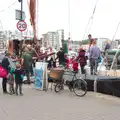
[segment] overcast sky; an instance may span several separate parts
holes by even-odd
[[[39,35],[40,35],[49,31],[53,31],[61,29],[65,29],[65,38],[68,38],[69,29],[68,18],[68,0],[39,0],[39,8],[38,12],[39,20],[38,24],[39,28]],[[93,23],[88,33],[89,35],[89,33],[93,35],[93,37],[104,37],[112,39],[118,24],[120,20],[120,12],[119,14],[120,8],[120,0],[98,0],[98,2],[94,16]],[[71,34],[71,38],[75,40],[81,40],[83,37],[88,21],[91,16],[97,0],[70,0],[71,5],[70,6],[70,19],[71,27],[70,25]],[[0,5],[0,11],[4,9],[6,10],[4,12],[0,12],[0,20],[2,21],[3,29],[11,30],[15,30],[17,21],[15,19],[15,9],[20,9],[20,3],[15,4],[11,7],[7,9],[8,6],[12,3],[16,1],[17,0],[0,0],[1,4]],[[24,0],[24,10],[26,13],[26,21],[28,25],[28,29],[31,29],[29,22],[29,15],[28,11],[27,0]],[[120,38],[120,28],[116,34],[116,38]]]

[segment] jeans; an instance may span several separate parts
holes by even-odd
[[[97,73],[98,61],[97,57],[96,59],[92,58],[91,60],[90,58],[90,63],[91,75],[93,75]]]
[[[81,65],[81,73],[84,74],[85,74],[84,66],[86,65]]]
[[[17,95],[18,93],[18,87],[19,89],[19,93],[22,94],[22,83],[18,84],[16,83],[15,91]]]
[[[9,87],[10,94],[14,94],[15,93],[14,88],[14,84],[10,84]]]
[[[7,93],[7,78],[3,78],[2,84],[3,92],[3,93]]]
[[[33,65],[31,63],[30,70],[31,75],[33,75]]]
[[[24,72],[25,70],[25,76],[26,74],[28,84],[30,84],[30,74],[29,70],[25,69]]]

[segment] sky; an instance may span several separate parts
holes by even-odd
[[[120,12],[119,14],[120,9],[119,4],[120,6],[120,1],[118,0],[98,0],[95,13],[94,12],[93,22],[90,28],[84,37],[85,31],[88,21],[92,15],[97,0],[42,0],[38,0],[38,12],[37,10],[38,18],[37,24],[38,26],[38,32],[39,36],[50,31],[55,31],[60,29],[64,29],[65,31],[65,39],[67,39],[69,34],[69,19],[70,21],[70,35],[72,40],[82,40],[82,39],[87,37],[87,34],[92,34],[93,37],[97,38],[102,37],[112,39],[114,35],[118,25],[120,21]],[[3,30],[17,30],[16,26],[17,20],[15,20],[15,9],[20,9],[20,4],[21,3],[17,2],[9,8],[7,7],[11,4],[17,0],[0,0],[1,4],[0,5],[0,16],[1,23],[2,21]],[[29,13],[27,4],[27,0],[24,0],[24,10],[26,14],[26,18],[25,21],[27,22],[28,28],[28,29],[32,30],[29,20]],[[116,34],[115,39],[120,39],[120,26]],[[68,3],[68,1],[70,1],[70,20],[69,18]],[[89,27],[92,21],[92,20],[91,18],[90,22]],[[4,11],[1,10],[5,9],[4,10]]]

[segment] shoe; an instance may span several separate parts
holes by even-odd
[[[18,96],[18,93],[16,93],[16,96]]]
[[[13,93],[8,93],[11,95],[13,95]]]
[[[20,96],[23,96],[22,92],[21,94],[20,92]]]
[[[3,94],[8,94],[8,92],[3,92]]]

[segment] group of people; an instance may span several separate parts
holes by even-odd
[[[81,69],[81,73],[84,74],[85,74],[85,70],[84,68],[87,63],[87,59],[88,60],[90,61],[90,65],[91,75],[96,74],[97,72],[98,63],[100,60],[101,53],[99,48],[96,44],[96,39],[93,39],[91,35],[89,33],[88,37],[89,41],[89,46],[88,50],[84,50],[81,46],[78,50],[78,55],[70,60],[74,61],[73,62],[73,64],[75,64],[74,60],[75,61],[79,62]],[[61,48],[59,52],[58,50],[57,56],[55,60],[57,60],[58,58],[59,64],[60,65],[61,65],[65,66],[69,64],[68,62],[70,62],[67,58],[65,54],[63,49]]]
[[[7,73],[7,77],[4,77],[2,83],[3,93],[5,94],[10,93],[11,95],[14,94],[18,95],[18,87],[19,89],[19,94],[22,95],[23,95],[22,90],[22,85],[24,76],[26,75],[27,79],[28,80],[26,80],[29,85],[30,83],[30,76],[33,76],[33,70],[34,62],[38,56],[37,52],[38,51],[33,48],[35,47],[33,47],[29,44],[27,45],[23,45],[22,52],[21,50],[21,55],[19,56],[14,55],[16,54],[11,54],[7,52],[5,52],[5,56],[2,61],[1,64],[1,66],[5,69]],[[7,82],[9,85],[9,91],[8,93],[7,86]],[[14,90],[14,83],[16,84]]]
[[[6,53],[5,56],[2,61],[1,66],[6,70],[7,74],[7,76],[3,78],[2,85],[4,95],[5,94],[6,94],[10,93],[11,95],[14,94],[18,95],[18,87],[19,89],[19,94],[22,95],[23,95],[22,90],[22,82],[24,74],[24,72],[21,67],[20,63],[13,63],[13,59],[12,60],[11,55],[10,53]],[[7,87],[7,83],[9,83],[9,91],[8,93]],[[14,88],[14,83],[16,84],[15,89]],[[14,62],[18,62],[14,59],[15,60]]]
[[[76,61],[80,63],[81,71],[82,74],[85,74],[85,70],[84,68],[87,63],[87,59],[88,60],[90,61],[90,65],[91,75],[96,74],[97,74],[97,71],[98,63],[100,60],[101,53],[99,48],[96,44],[96,39],[93,39],[91,35],[89,33],[88,37],[89,41],[89,47],[87,51],[85,50],[81,47],[78,49],[78,55],[73,59],[71,60]],[[65,56],[63,50],[62,52],[62,48],[58,53],[57,55],[58,57],[56,58],[59,58],[59,64],[66,65],[62,63],[64,63],[68,64],[64,61],[66,61],[66,57],[63,56]],[[108,44],[107,46],[109,47]]]
[[[21,50],[21,52],[20,56],[15,56],[15,54],[13,54],[13,55],[7,52],[6,52],[1,64],[3,68],[7,71],[8,75],[7,78],[3,78],[2,86],[3,88],[3,92],[4,94],[8,93],[7,88],[7,84],[8,82],[10,86],[9,88],[10,94],[14,94],[18,95],[18,87],[20,95],[22,95],[22,87],[23,77],[26,76],[27,78],[27,83],[30,84],[30,76],[33,76],[33,67],[35,67],[35,62],[39,60],[39,59],[41,60],[45,58],[48,63],[48,69],[51,69],[51,67],[56,67],[56,61],[58,58],[59,65],[63,65],[64,66],[66,65],[68,61],[63,49],[64,48],[60,48],[60,51],[58,51],[55,58],[55,53],[49,54],[47,52],[43,53],[40,51],[40,47],[36,45],[24,44]],[[80,47],[78,51],[78,55],[76,57],[72,58],[72,61],[76,61],[80,63],[81,71],[82,74],[85,74],[85,70],[84,68],[87,63],[87,59],[88,60],[90,61],[90,65],[91,73],[92,75],[97,73],[98,62],[99,62],[101,54],[99,47],[96,44],[96,40],[92,38],[92,37],[89,33],[88,37],[89,41],[89,47],[87,51]],[[108,44],[105,49],[109,49],[110,47]],[[14,91],[14,83],[16,84],[15,89]],[[48,56],[50,56],[50,59],[48,59]]]
[[[90,61],[90,65],[91,75],[96,74],[97,74],[97,71],[98,63],[100,60],[101,53],[99,48],[96,44],[96,39],[93,39],[91,35],[89,33],[88,37],[89,41],[89,47],[87,51],[85,50],[81,47],[78,49],[78,55],[73,59],[71,60],[76,61],[80,63],[81,71],[82,74],[85,74],[85,70],[84,68],[87,63],[87,59],[88,60]],[[59,64],[65,65],[62,63],[64,63],[68,64],[64,61],[66,61],[66,57],[63,56],[65,56],[63,50],[62,52],[62,48],[58,53],[57,55],[58,57],[56,58],[59,58]],[[109,47],[108,44],[107,47]]]

